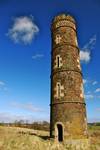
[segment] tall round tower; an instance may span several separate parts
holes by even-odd
[[[73,17],[69,15],[62,14],[60,15],[55,17],[52,23],[52,28],[51,26],[52,34],[52,42],[51,63],[52,61],[51,70],[51,105],[50,103],[51,108],[50,127],[50,137],[54,138],[58,141],[64,141],[68,139],[86,139],[87,137],[87,122],[86,111],[86,107],[84,99],[83,86],[82,73],[80,64],[79,51],[77,39],[76,26],[75,21]]]

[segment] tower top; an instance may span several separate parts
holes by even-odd
[[[54,17],[53,22],[52,20],[53,23],[61,20],[67,20],[72,22],[75,23],[75,21],[74,17],[71,16],[71,15],[63,13],[64,14],[59,14],[59,15]]]
[[[74,17],[70,16],[72,15],[66,14],[62,13],[64,14],[59,14],[57,17],[56,15],[52,21],[51,30],[54,30],[60,27],[63,27],[66,26],[64,27],[69,26],[75,30],[76,30],[76,23]]]

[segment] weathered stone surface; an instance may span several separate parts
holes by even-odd
[[[86,141],[88,137],[87,128],[87,121],[85,103],[84,98],[83,85],[82,74],[80,65],[79,52],[78,44],[77,42],[76,27],[74,18],[69,15],[62,14],[54,18],[51,29],[52,31],[52,59],[51,80],[51,110],[50,131],[50,136],[55,138],[55,139],[59,141],[60,140],[66,142],[66,140],[77,139],[86,139]]]

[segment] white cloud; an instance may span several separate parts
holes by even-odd
[[[46,109],[46,111],[41,108],[36,107],[31,103],[19,103],[15,101],[11,102],[9,104],[10,111],[12,107],[14,111],[14,113],[12,112],[8,113],[10,112],[0,112],[0,122],[14,122],[15,120],[19,121],[20,120],[28,120],[28,122],[38,121],[42,121],[44,120],[48,121],[49,119],[49,113]]]
[[[95,85],[99,82],[95,81],[91,84],[94,85]]]
[[[20,17],[16,17],[14,20],[14,22],[12,26],[9,30],[7,34],[15,43],[19,43],[30,44],[35,37],[36,35],[39,31],[39,29],[37,25],[33,22],[33,18],[32,17],[22,16]]]
[[[91,123],[96,122],[100,122],[100,118],[88,118],[88,122]]]
[[[95,93],[100,92],[100,88],[97,88],[95,91]]]
[[[83,79],[83,84],[86,84],[87,82],[87,80],[85,79]]]
[[[14,122],[17,120],[17,121],[24,120],[24,121],[28,120],[29,122],[33,122],[36,118],[30,115],[17,115],[6,112],[2,112],[4,113],[0,113],[0,122],[7,122],[7,123],[11,122],[9,123]]]
[[[100,99],[100,95],[93,94],[91,91],[88,91],[86,95],[85,93],[85,98],[88,99]],[[100,88],[99,88],[97,89],[96,89],[95,93],[100,92]]]
[[[0,91],[4,91],[2,92],[7,91],[8,91],[8,89],[6,83],[4,81],[0,81]]]
[[[91,50],[95,48],[94,47],[96,43],[96,35],[95,35],[91,38],[90,38],[89,42],[84,45],[82,49],[81,47],[80,56],[80,58],[81,62],[85,62],[86,63],[90,61],[91,59]]]
[[[86,63],[90,61],[91,57],[90,56],[90,52],[88,51],[82,51],[81,49],[80,54],[80,59],[82,62],[86,62]]]
[[[46,113],[41,115],[41,113],[38,115],[31,114],[33,115],[29,114],[15,114],[7,112],[0,112],[0,122],[7,122],[7,123],[11,122],[15,122],[17,120],[18,121],[22,120],[27,121],[31,123],[35,121],[45,121],[43,120],[48,121],[49,121],[49,115],[47,114]]]
[[[5,82],[1,81],[0,82],[0,86],[4,86],[5,84]]]
[[[88,91],[87,94],[91,94],[91,91]]]
[[[93,99],[95,97],[91,94],[88,94],[84,96],[86,97],[84,98],[89,99]]]
[[[42,54],[35,54],[37,55],[33,55],[32,58],[33,59],[43,58],[45,56]]]
[[[40,108],[36,107],[31,103],[24,103],[12,102],[11,105],[16,108],[21,109],[23,109],[30,112],[43,112],[44,110]]]

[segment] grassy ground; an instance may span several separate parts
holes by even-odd
[[[100,150],[100,126],[90,126],[88,127],[90,139],[91,145],[91,150]]]
[[[49,133],[44,131],[40,131],[28,129],[12,127],[0,127],[0,150],[67,150],[67,149],[71,150],[71,148],[67,148],[67,146],[66,145],[58,144],[54,142],[49,139]],[[100,127],[89,127],[90,138],[91,142],[91,146],[90,150],[100,150]]]

